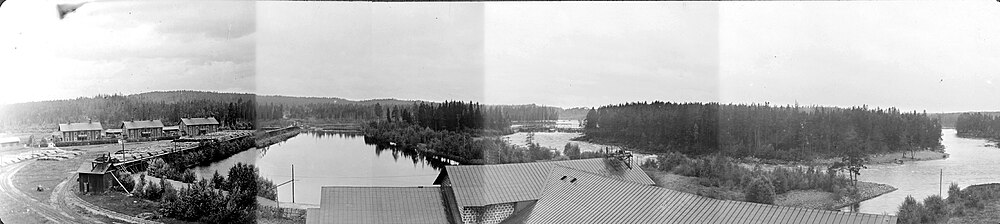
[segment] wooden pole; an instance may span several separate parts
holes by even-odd
[[[942,197],[943,197],[943,169],[940,169],[939,184],[939,196]]]
[[[292,203],[295,203],[295,192],[294,175],[294,164],[291,164],[291,175],[292,183],[291,181],[292,195]]]

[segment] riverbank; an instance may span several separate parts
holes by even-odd
[[[295,126],[279,129],[262,132],[255,135],[255,147],[260,148],[266,147],[286,140],[295,136],[304,131],[304,129]]]
[[[865,201],[896,190],[896,188],[888,185],[868,182],[858,181],[858,195],[851,197],[845,197],[838,199],[835,193],[813,189],[809,190],[794,190],[781,194],[775,195],[774,205],[814,209],[831,210],[835,210]],[[723,187],[712,187],[702,185],[698,177],[691,177],[659,171],[651,171],[647,170],[646,172],[653,180],[656,186],[674,190],[722,200],[746,201],[745,194],[741,189],[735,189]]]
[[[951,155],[942,151],[932,150],[923,150],[921,151],[917,151],[911,154],[910,152],[898,152],[882,154],[877,154],[869,156],[869,165],[880,164],[885,164],[905,162],[922,161],[946,159]],[[816,164],[828,165],[841,160],[838,158],[830,158],[828,159],[820,159],[815,161]]]

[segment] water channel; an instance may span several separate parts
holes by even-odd
[[[438,159],[427,158],[411,153],[378,147],[373,145],[366,144],[363,137],[359,135],[317,132],[305,132],[287,140],[265,148],[248,150],[221,161],[206,166],[194,168],[196,173],[200,178],[209,178],[216,170],[225,175],[230,167],[239,162],[255,164],[259,169],[260,174],[277,184],[291,180],[291,168],[293,164],[295,172],[295,202],[319,205],[321,187],[335,185],[374,186],[406,186],[431,185],[438,174],[441,167],[449,162]],[[291,184],[278,187],[278,202],[292,202]]]
[[[233,164],[240,162],[257,164],[263,176],[279,184],[291,179],[291,165],[295,164],[296,186],[295,198],[297,203],[319,204],[320,187],[333,185],[386,186],[403,186],[430,185],[438,174],[440,167],[450,162],[434,158],[427,158],[411,153],[383,148],[365,143],[364,138],[356,135],[309,132],[263,149],[248,150],[225,160],[195,170],[200,177],[209,177],[217,170],[224,174]],[[893,185],[898,190],[861,203],[858,207],[859,212],[878,214],[894,214],[905,196],[911,195],[920,200],[929,195],[938,194],[940,174],[943,170],[944,193],[946,197],[948,184],[954,182],[963,187],[976,184],[1000,182],[1000,148],[989,147],[987,140],[956,137],[955,129],[943,129],[942,143],[950,155],[948,159],[891,164],[872,165],[861,173],[860,180]],[[559,150],[568,142],[578,143],[583,151],[598,151],[605,145],[571,141],[581,133],[533,133],[533,142]],[[291,188],[289,184],[278,188],[279,201],[291,202]],[[524,144],[528,135],[524,132],[503,136],[513,144]],[[641,159],[650,155],[636,155]]]

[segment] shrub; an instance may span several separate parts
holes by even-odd
[[[922,215],[924,212],[924,207],[911,196],[908,195],[904,200],[903,204],[899,208],[897,215],[898,223],[903,224],[912,224],[921,223],[922,219]]]
[[[567,143],[564,147],[564,149],[563,154],[564,154],[571,159],[580,159],[581,152],[578,144],[571,143]]]
[[[941,197],[937,195],[933,195],[924,199],[923,204],[924,204],[925,212],[923,213],[922,222],[925,223],[936,223],[947,219],[948,214],[948,210],[947,205]]]
[[[949,203],[959,202],[962,198],[961,190],[957,184],[955,183],[951,183],[948,192],[948,198],[947,198]]]
[[[766,204],[773,204],[775,195],[774,187],[770,180],[762,176],[758,176],[752,180],[749,186],[745,191],[747,201],[752,202]]]
[[[198,180],[193,170],[187,169],[183,174],[182,179],[181,181],[185,183],[193,183]]]

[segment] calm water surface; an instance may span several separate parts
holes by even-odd
[[[1000,148],[986,146],[989,141],[980,139],[958,138],[954,129],[942,129],[942,144],[946,147],[945,151],[950,154],[949,158],[941,160],[911,162],[900,165],[892,164],[869,166],[868,170],[863,170],[859,179],[864,181],[888,184],[898,188],[898,190],[861,203],[859,211],[865,213],[883,214],[881,213],[895,214],[899,206],[907,195],[911,195],[919,201],[930,195],[935,195],[939,193],[939,181],[940,175],[943,169],[943,196],[947,197],[947,190],[950,183],[954,182],[963,188],[970,185],[1000,182]]]
[[[291,179],[291,164],[295,166],[295,192],[295,203],[320,204],[320,190],[322,186],[341,185],[382,186],[404,186],[431,185],[439,172],[437,167],[446,164],[440,160],[429,159],[413,154],[381,148],[366,144],[362,136],[313,132],[307,132],[264,149],[252,149],[237,154],[225,160],[194,169],[201,178],[210,177],[216,170],[225,175],[229,168],[238,162],[255,164],[260,170],[261,175],[279,184]],[[282,202],[292,202],[290,184],[278,187],[278,200]]]

